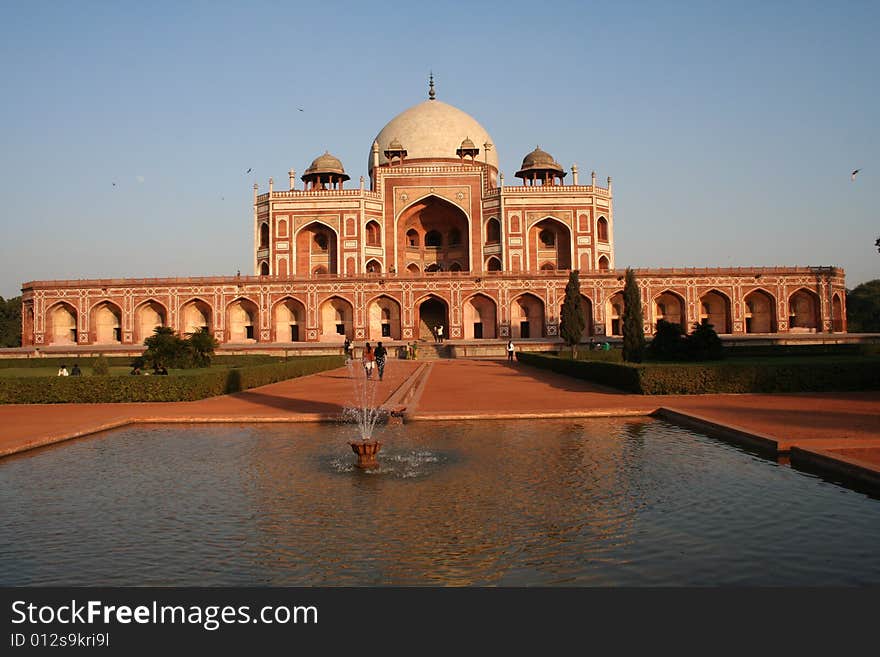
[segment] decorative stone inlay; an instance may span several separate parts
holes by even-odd
[[[357,329],[355,333],[356,340],[357,339],[365,339],[365,333],[364,329]]]
[[[404,329],[403,330],[403,337],[407,339],[408,339],[412,338],[413,334],[413,332],[411,328],[406,328]]]
[[[317,340],[317,331],[315,330],[309,330],[308,332],[307,330],[308,339],[311,341]]]

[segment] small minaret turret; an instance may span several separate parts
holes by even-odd
[[[268,182],[269,190],[269,194],[271,195],[273,191],[273,186],[274,182],[272,177],[270,177]]]
[[[577,186],[579,182],[578,177],[578,168],[576,163],[574,163],[571,168],[572,178],[572,184]]]
[[[379,145],[377,140],[374,140],[372,147],[372,168],[374,169],[379,166]]]
[[[253,195],[254,203],[256,203],[258,194],[259,185],[255,182],[253,186]]]
[[[610,176],[608,176],[607,181],[609,195],[612,191],[612,177]]]
[[[592,185],[595,189],[597,182],[597,175],[595,171],[592,171],[591,175],[592,181]]]
[[[360,191],[362,191],[363,192],[365,188],[365,179],[363,175],[361,175],[359,180],[360,184]]]
[[[296,172],[294,169],[290,169],[289,172],[289,187],[290,191],[294,191],[295,189],[295,180]]]

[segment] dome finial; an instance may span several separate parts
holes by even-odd
[[[434,80],[432,70],[429,75],[429,95],[428,93],[429,100],[435,100],[436,96],[434,84]]]

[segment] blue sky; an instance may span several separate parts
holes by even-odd
[[[300,172],[326,148],[342,159],[354,182],[364,174],[371,140],[394,115],[425,98],[427,72],[434,70],[439,98],[472,114],[491,134],[509,184],[523,156],[538,143],[567,167],[576,162],[586,180],[591,170],[614,179],[617,266],[839,265],[847,269],[848,287],[880,276],[878,193],[880,189],[880,83],[880,2],[510,3],[116,3],[84,2],[0,3],[0,296],[16,296],[24,280],[63,278],[227,274],[252,271],[252,184],[273,177],[284,189],[290,167]],[[855,167],[863,170],[854,183],[848,174]]]

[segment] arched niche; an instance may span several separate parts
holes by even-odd
[[[463,326],[465,339],[493,339],[497,337],[497,303],[485,294],[478,293],[466,300],[463,307]]]
[[[699,319],[701,324],[710,324],[718,334],[724,334],[731,333],[732,326],[730,318],[731,314],[730,310],[731,306],[729,297],[726,295],[716,290],[712,290],[700,296],[699,302],[700,310]]]
[[[510,310],[511,326],[511,338],[518,339],[539,338],[544,337],[545,327],[545,320],[544,303],[540,298],[530,293],[522,293],[511,302]]]
[[[424,271],[429,264],[437,264],[442,271],[449,271],[452,262],[459,262],[463,271],[469,271],[469,242],[470,228],[469,219],[462,209],[446,200],[432,195],[415,202],[402,212],[398,220],[398,234],[402,235],[407,260],[418,262]]]
[[[59,302],[48,309],[46,313],[47,323],[48,345],[70,345],[77,344],[78,340],[78,335],[77,322],[78,314],[74,306],[65,302]]]
[[[306,312],[305,305],[300,301],[291,297],[285,297],[275,304],[272,315],[274,326],[274,342],[296,342],[305,340],[305,330]]]
[[[549,267],[556,270],[571,270],[571,247],[572,241],[570,228],[559,220],[549,217],[535,223],[529,230],[530,268],[533,272],[539,269],[545,270]]]
[[[367,305],[368,329],[369,340],[399,340],[401,336],[400,320],[401,314],[401,308],[399,303],[391,297],[386,295],[382,295],[370,301]]]
[[[165,326],[167,322],[167,313],[165,307],[161,304],[154,300],[148,300],[135,308],[134,315],[135,343],[142,344],[145,339],[153,335],[156,328]]]
[[[625,306],[624,297],[622,292],[617,292],[608,298],[605,303],[606,331],[606,336],[621,336],[623,328],[623,317],[625,310]]]
[[[656,330],[656,324],[661,320],[677,325],[681,328],[683,333],[688,333],[685,300],[678,294],[670,290],[666,290],[654,297],[654,316],[653,329]]]
[[[313,274],[322,273],[337,275],[339,271],[338,266],[338,237],[336,231],[327,225],[320,222],[314,221],[301,228],[296,235],[296,258],[295,271],[297,276],[307,277]]]
[[[104,301],[95,305],[91,312],[91,324],[94,344],[118,344],[122,343],[121,322],[122,312],[119,306],[109,301]]]
[[[744,314],[746,333],[777,333],[776,308],[776,302],[774,297],[768,292],[762,289],[755,289],[744,297]]]
[[[344,342],[345,338],[354,339],[353,324],[353,308],[350,302],[340,297],[334,296],[322,302],[319,307],[320,331],[320,340],[324,342]]]
[[[202,331],[211,332],[213,329],[213,310],[210,304],[201,299],[196,298],[187,302],[182,305],[179,313],[181,326],[181,332],[187,335]]]
[[[585,295],[581,294],[581,303],[582,317],[584,321],[584,328],[581,335],[581,340],[588,340],[593,334],[593,307],[592,300]],[[562,324],[562,310],[563,304],[560,304],[559,315],[560,331]]]
[[[417,309],[418,315],[417,319],[418,335],[419,339],[428,340],[433,339],[434,334],[433,330],[439,326],[443,326],[444,337],[449,337],[448,304],[438,296],[430,295],[417,303]]]
[[[246,298],[240,298],[231,302],[227,307],[226,313],[227,341],[231,343],[251,343],[258,341],[259,329],[259,308],[255,302]]]
[[[789,296],[789,332],[821,332],[820,307],[819,297],[816,293],[801,287]]]

